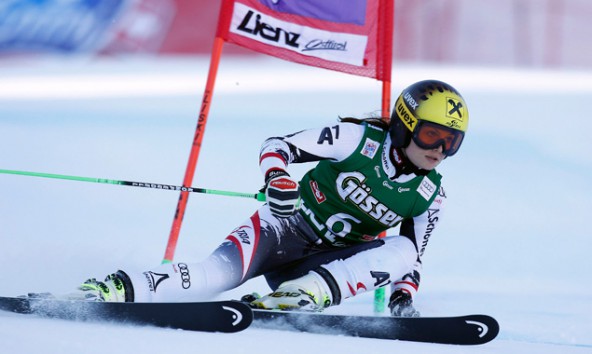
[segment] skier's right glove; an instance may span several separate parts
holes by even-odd
[[[412,298],[410,294],[404,291],[400,290],[395,290],[390,297],[389,304],[388,306],[391,312],[391,315],[397,317],[420,317],[420,312],[416,310],[413,306],[413,302]]]
[[[265,193],[267,202],[272,214],[281,218],[286,218],[291,216],[298,210],[300,203],[300,194],[298,182],[289,176],[291,175],[284,171],[273,171],[268,174],[266,180]]]

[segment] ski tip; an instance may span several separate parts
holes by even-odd
[[[491,341],[496,338],[499,333],[500,329],[499,324],[496,319],[490,316],[486,315],[468,315],[463,318],[464,322],[468,325],[468,328],[474,335],[466,338],[473,338],[470,340],[475,342],[466,344],[484,344]]]
[[[227,316],[230,316],[230,326],[227,326],[225,332],[238,332],[243,330],[247,328],[252,324],[253,320],[253,313],[250,307],[246,304],[236,301],[229,301],[221,304],[222,310],[225,310]]]

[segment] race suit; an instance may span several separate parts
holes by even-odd
[[[196,263],[175,263],[163,265],[140,274],[130,274],[137,302],[164,301],[196,301],[203,300],[240,285],[249,279],[263,275],[273,291],[281,282],[301,276],[320,267],[331,274],[338,286],[332,304],[338,304],[343,299],[390,284],[393,291],[399,289],[414,295],[419,287],[422,256],[429,239],[441,217],[442,209],[446,197],[441,184],[441,176],[435,171],[420,170],[410,163],[401,149],[393,148],[388,132],[381,127],[365,123],[341,123],[332,126],[307,130],[281,137],[267,139],[261,148],[260,165],[264,174],[273,169],[287,169],[291,163],[319,162],[300,179],[301,203],[299,211],[289,218],[279,218],[273,215],[266,204],[230,233],[219,247],[204,261]],[[399,225],[399,235],[379,237],[382,233]]]

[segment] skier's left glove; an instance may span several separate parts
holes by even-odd
[[[413,302],[412,298],[410,294],[404,291],[400,290],[396,290],[390,297],[389,302],[389,307],[392,316],[399,317],[420,317],[420,312],[416,310],[413,306]]]
[[[266,199],[272,214],[281,218],[286,218],[291,216],[298,210],[300,203],[300,194],[298,182],[289,176],[291,175],[284,171],[274,171],[267,175],[265,189]]]

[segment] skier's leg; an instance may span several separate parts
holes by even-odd
[[[92,279],[85,282],[80,288],[90,300],[105,301],[161,302],[182,301],[198,301],[207,299],[219,293],[237,286],[246,280],[245,273],[258,247],[268,247],[267,242],[260,242],[260,224],[259,213],[257,212],[231,232],[220,246],[202,262],[175,262],[158,266],[143,272],[119,271],[107,277],[103,282]]]
[[[272,293],[254,301],[253,305],[263,308],[296,308],[315,311],[321,310],[330,305],[336,305],[346,298],[387,285],[394,279],[398,279],[411,270],[417,257],[417,252],[414,245],[408,238],[395,236],[384,239],[384,244],[379,247],[360,252],[348,258],[335,260],[313,270],[301,277],[284,282]]]
[[[88,296],[90,300],[105,301],[166,302],[175,301],[198,301],[208,299],[215,295],[238,286],[247,280],[299,258],[309,244],[307,240],[299,236],[298,229],[291,218],[279,219],[273,216],[265,205],[227,236],[225,240],[211,255],[201,262],[178,262],[162,265],[143,272],[129,272],[119,271],[110,276],[103,282],[92,279],[84,283],[81,288]]]

